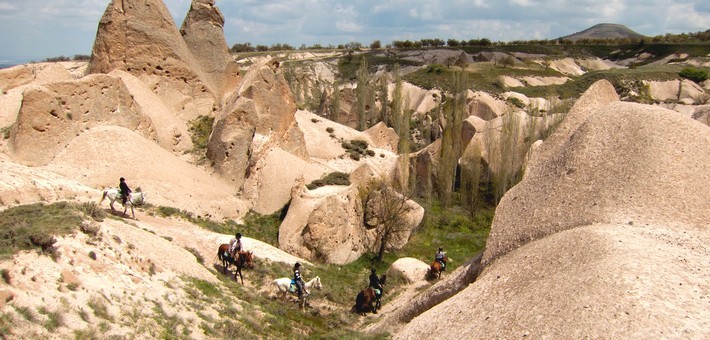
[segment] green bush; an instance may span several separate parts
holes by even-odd
[[[514,97],[510,97],[506,100],[508,101],[512,104],[518,108],[524,108],[525,104],[518,98]]]
[[[316,188],[328,185],[346,185],[344,186],[350,185],[349,176],[347,173],[339,172],[333,172],[328,174],[324,177],[313,181],[306,186],[309,190],[317,189]]]
[[[708,74],[707,70],[691,67],[687,67],[689,68],[685,68],[679,72],[679,76],[693,81],[697,83],[703,82],[708,79]]]

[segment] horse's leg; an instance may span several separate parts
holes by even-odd
[[[130,204],[132,215],[132,217],[135,221],[135,216],[134,209],[132,204]]]

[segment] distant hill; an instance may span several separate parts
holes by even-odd
[[[593,26],[585,30],[566,36],[559,38],[562,39],[576,41],[582,39],[606,39],[629,38],[643,38],[644,36],[632,30],[625,26],[620,24],[602,23]]]

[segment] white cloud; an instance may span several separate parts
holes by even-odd
[[[388,43],[394,40],[430,38],[434,37],[460,39],[486,38],[503,41],[534,39],[552,39],[579,31],[601,22],[621,23],[645,35],[702,31],[710,28],[710,7],[707,0],[488,0],[395,0],[375,2],[360,0],[349,1],[323,0],[215,0],[225,17],[225,34],[228,45],[238,42],[270,45],[276,43],[287,43],[297,47],[303,44],[337,44],[353,41],[367,42],[377,40]],[[0,38],[1,54],[54,56],[90,52],[97,25],[110,0],[0,0]],[[177,25],[181,25],[192,0],[163,0],[170,11]]]
[[[358,32],[362,31],[363,27],[360,25],[356,23],[348,21],[338,21],[336,24],[336,28],[340,31],[353,33],[351,32]]]
[[[0,11],[10,11],[17,10],[17,7],[14,5],[10,3],[4,2],[0,2]]]

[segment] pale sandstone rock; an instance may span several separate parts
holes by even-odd
[[[149,87],[138,78],[127,72],[119,70],[114,70],[109,75],[120,78],[126,86],[132,97],[140,107],[144,108],[143,113],[150,118],[156,128],[156,133],[158,144],[165,149],[178,153],[182,153],[193,148],[193,144],[187,126],[184,121],[175,115],[156,94],[151,91]]]
[[[516,78],[509,76],[507,76],[503,75],[498,77],[499,81],[503,84],[504,87],[522,87],[526,85],[521,81]]]
[[[656,224],[632,226],[625,224],[594,224],[560,232],[530,243],[501,257],[484,270],[475,282],[455,295],[409,321],[388,319],[391,325],[392,321],[407,322],[395,335],[395,339],[416,339],[427,338],[450,339],[498,337],[505,338],[567,338],[636,338],[651,334],[662,334],[673,337],[706,338],[709,334],[706,325],[708,317],[701,287],[710,273],[704,264],[709,254],[705,246],[709,240],[707,228],[677,228]],[[408,316],[400,311],[397,316]]]
[[[167,8],[161,0],[113,0],[107,7],[99,23],[90,62],[88,68],[88,73],[108,73],[116,69],[128,72],[140,78],[173,109],[180,116],[188,120],[201,115],[212,115],[216,101],[215,94],[219,92],[202,72],[201,67],[192,54],[177,28]]]
[[[561,73],[573,76],[579,76],[584,74],[585,72],[575,61],[573,58],[567,58],[551,60],[550,64],[550,68],[555,70]]]
[[[134,100],[121,80],[105,75],[91,75],[80,80],[48,84],[43,87],[27,89],[23,94],[23,102],[16,121],[11,130],[10,143],[13,158],[28,165],[39,165],[46,164],[74,138],[86,129],[99,125],[113,125],[122,126],[135,131],[152,140],[156,138],[155,129],[150,119],[142,113],[142,109]]]
[[[383,122],[380,122],[363,132],[363,134],[368,136],[372,146],[377,148],[386,150],[391,152],[396,153],[399,141],[399,137],[393,129],[389,127]]]
[[[229,49],[225,40],[223,29],[224,23],[224,17],[221,12],[215,5],[215,0],[193,0],[180,30],[182,37],[185,41],[188,48],[200,66],[205,76],[211,84],[211,88],[215,90],[220,98],[223,89],[230,90],[229,88],[225,88],[225,81],[227,65],[229,58]]]
[[[251,164],[255,164],[262,155],[268,153],[272,147],[278,147],[303,159],[307,159],[307,150],[302,132],[295,121],[296,107],[290,90],[281,72],[278,71],[278,61],[266,58],[262,63],[253,65],[245,76],[238,90],[227,100],[220,116],[216,118],[207,149],[207,156],[213,163],[218,172],[234,183],[236,188],[240,188],[249,175],[248,168]]]
[[[285,251],[310,260],[328,263],[343,264],[354,261],[367,251],[372,251],[377,244],[378,225],[367,226],[363,217],[367,215],[360,198],[358,185],[342,186],[327,186],[312,190],[307,189],[302,179],[294,185],[291,196],[291,201],[288,212],[279,229],[279,248]],[[407,201],[412,209],[407,217],[408,223],[408,230],[401,233],[400,238],[394,239],[390,246],[394,249],[399,249],[404,246],[413,228],[421,222],[424,212],[422,208],[412,201]]]
[[[541,145],[530,162],[522,182],[506,193],[497,210],[484,257],[484,264],[526,243],[575,226],[596,223],[658,223],[671,225],[680,223],[700,225],[710,220],[710,212],[701,205],[710,199],[710,175],[698,170],[710,162],[710,143],[707,126],[681,116],[675,112],[651,106],[629,103],[613,102],[592,110],[577,125],[568,119],[563,125],[569,128],[574,124],[577,128],[563,129]],[[694,187],[694,198],[688,197],[685,186]],[[679,161],[685,166],[676,167]]]
[[[250,208],[249,204],[238,198],[236,189],[223,179],[183,160],[178,156],[128,129],[116,126],[97,126],[76,137],[59,153],[51,161],[46,168],[69,179],[77,181],[94,188],[117,188],[119,177],[124,177],[132,189],[139,187],[146,193],[146,201],[155,205],[179,208],[199,216],[209,217],[218,220],[225,218],[239,220]],[[98,201],[100,193],[93,198]]]
[[[473,92],[469,90],[467,97],[469,98],[468,109],[468,115],[476,116],[484,120],[490,120],[500,116],[506,112],[507,108],[506,103],[495,98],[493,98],[490,94],[481,91]]]
[[[408,257],[404,257],[396,260],[391,266],[389,270],[390,273],[397,273],[401,275],[410,282],[426,281],[425,277],[429,269],[430,265],[420,260],[414,258]]]
[[[686,104],[695,104],[696,102],[705,92],[700,86],[690,80],[684,79],[685,80],[656,81],[644,81],[644,85],[648,85],[651,97],[656,100],[664,102],[665,101],[677,101]]]

